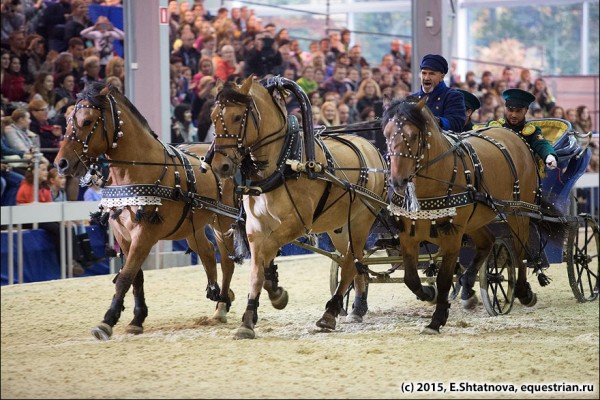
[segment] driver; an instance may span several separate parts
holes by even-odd
[[[544,162],[549,170],[557,168],[557,155],[553,147],[544,137],[540,128],[531,123],[527,123],[526,119],[526,115],[529,105],[535,100],[535,96],[531,93],[523,90],[514,88],[505,90],[502,94],[505,101],[505,117],[488,123],[487,126],[501,126],[512,130],[521,136]]]

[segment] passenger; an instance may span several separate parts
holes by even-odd
[[[463,132],[473,130],[473,124],[471,120],[471,116],[474,112],[480,108],[480,102],[478,98],[470,92],[466,90],[461,89],[457,89],[463,96],[465,104],[466,110],[466,119]]]
[[[427,96],[427,105],[435,117],[442,129],[457,132],[462,132],[465,124],[466,114],[465,104],[462,95],[456,90],[448,87],[443,80],[448,70],[448,64],[445,58],[436,54],[428,54],[423,57],[420,66],[421,89],[412,95],[420,98]]]
[[[534,151],[544,162],[548,169],[553,169],[557,168],[557,155],[552,146],[544,137],[540,128],[527,122],[525,117],[529,106],[535,100],[535,96],[529,92],[519,89],[506,89],[503,93],[506,110],[504,119],[491,121],[486,125],[491,126],[500,126],[511,129],[525,139],[528,144]]]

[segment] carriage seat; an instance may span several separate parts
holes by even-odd
[[[568,160],[582,151],[576,139],[573,131],[570,122],[562,119],[554,118],[546,118],[542,119],[535,119],[527,121],[539,127],[540,127],[544,136],[552,145],[558,156],[558,161],[559,163],[564,160]]]

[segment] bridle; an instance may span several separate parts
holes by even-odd
[[[275,103],[282,118],[282,123],[280,127],[274,131],[259,139],[252,144],[248,144],[247,132],[248,126],[248,116],[251,116],[252,121],[257,132],[260,130],[261,120],[261,115],[252,97],[252,102],[246,105],[240,123],[239,128],[237,133],[231,133],[227,127],[224,120],[224,111],[228,103],[241,104],[240,103],[227,100],[223,101],[217,101],[215,104],[219,110],[216,117],[213,121],[216,129],[218,121],[224,133],[215,133],[215,141],[214,152],[218,153],[229,159],[234,165],[236,169],[244,159],[252,156],[253,152],[278,140],[283,140],[286,135],[274,137],[285,129],[286,125],[286,119],[280,106]],[[216,144],[216,139],[235,139],[236,144]],[[233,157],[224,150],[234,149],[234,155]]]
[[[425,150],[430,148],[429,138],[433,135],[429,130],[426,134],[420,129],[417,134],[417,141],[418,145],[416,149],[412,149],[412,148],[405,133],[402,128],[407,120],[406,116],[394,116],[388,121],[395,124],[396,128],[395,132],[386,141],[388,152],[386,155],[389,163],[391,161],[391,157],[398,157],[411,159],[415,161],[415,166],[413,171],[409,176],[408,181],[412,180],[424,166],[420,163],[425,157]],[[404,141],[406,148],[406,152],[402,152],[394,151],[396,139],[398,135],[400,139],[400,143]]]
[[[68,120],[72,127],[70,134],[65,136],[65,139],[74,141],[80,143],[83,147],[82,154],[79,154],[75,151],[79,159],[87,169],[88,167],[86,160],[93,163],[98,161],[98,157],[91,157],[88,155],[89,143],[101,124],[103,137],[107,145],[107,148],[104,154],[108,153],[110,150],[118,147],[118,141],[123,135],[121,128],[123,121],[120,116],[122,112],[117,109],[117,103],[112,95],[107,95],[110,105],[113,124],[113,136],[112,145],[110,144],[108,134],[106,127],[106,120],[104,110],[100,107],[89,104],[82,104],[80,99],[77,103]],[[94,122],[88,134],[83,140],[78,137],[77,130],[81,131],[84,128],[78,122],[76,116],[78,111],[85,108],[95,110],[100,113]]]

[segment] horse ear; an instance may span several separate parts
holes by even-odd
[[[249,76],[243,83],[240,92],[246,95],[248,95],[254,79],[253,76]]]
[[[423,109],[423,108],[426,104],[428,98],[429,97],[425,96],[417,103],[416,107],[419,111]]]

